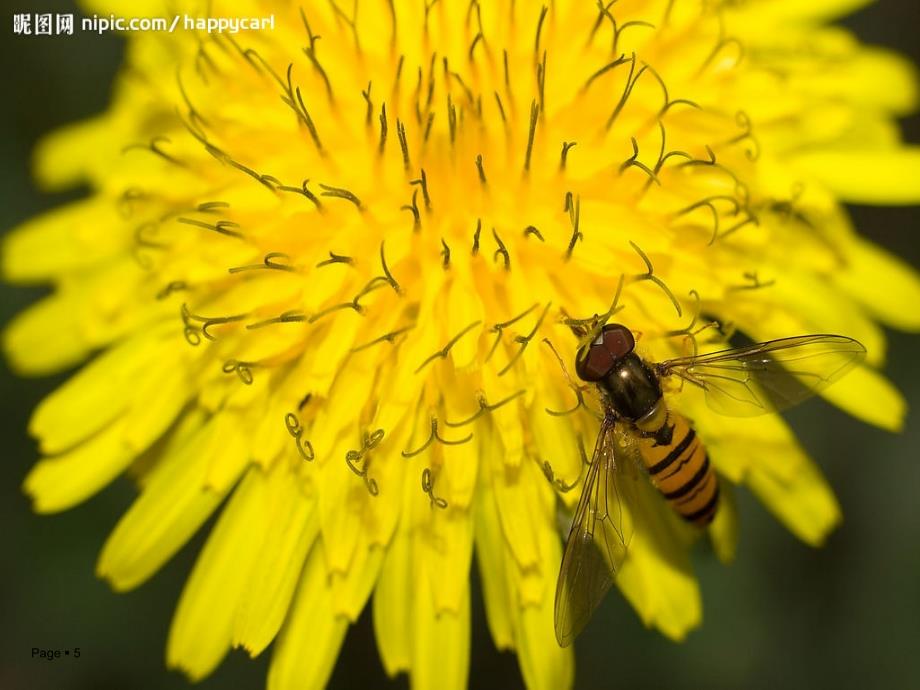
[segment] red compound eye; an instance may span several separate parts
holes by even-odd
[[[635,342],[634,338],[630,330],[621,324],[608,324],[591,344],[583,347],[578,354],[576,364],[576,370],[580,378],[586,381],[593,382],[603,379],[611,370],[617,361],[634,350]]]

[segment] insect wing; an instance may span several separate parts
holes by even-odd
[[[587,623],[594,610],[612,586],[615,575],[625,558],[632,533],[632,518],[635,501],[637,475],[634,464],[638,461],[636,446],[615,427],[614,422],[605,420],[602,425],[564,551],[555,597],[555,630],[558,643],[562,646],[570,645]]]
[[[858,341],[840,335],[810,335],[774,340],[745,347],[696,356],[669,360],[658,365],[659,376],[675,375],[704,389],[708,405],[718,413],[733,416],[753,416],[787,409],[804,401],[838,380],[865,357],[866,349]]]

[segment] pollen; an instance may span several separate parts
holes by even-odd
[[[133,33],[108,112],[50,135],[36,151],[37,178],[50,189],[88,182],[89,197],[24,224],[5,239],[2,269],[10,282],[54,284],[55,292],[17,317],[4,333],[7,356],[22,373],[45,374],[93,359],[37,408],[29,425],[43,456],[23,484],[39,513],[61,511],[87,499],[123,473],[135,480],[140,494],[106,542],[96,569],[117,591],[147,581],[214,513],[219,514],[181,598],[168,639],[167,662],[196,680],[210,673],[234,645],[258,656],[273,642],[268,688],[323,687],[349,627],[370,604],[383,668],[391,675],[409,672],[413,687],[459,688],[468,682],[471,612],[469,577],[475,550],[491,637],[498,648],[516,651],[529,688],[570,688],[574,659],[553,638],[553,590],[562,552],[557,514],[570,514],[599,425],[589,390],[572,381],[580,325],[599,315],[627,324],[644,356],[653,361],[723,348],[734,332],[759,341],[807,333],[842,333],[865,343],[869,362],[825,394],[833,403],[866,421],[895,430],[904,418],[904,400],[877,368],[884,360],[883,324],[920,331],[920,281],[911,269],[855,233],[841,202],[920,202],[920,154],[897,140],[893,120],[917,105],[912,66],[787,3],[609,2],[328,1],[276,6],[274,31]],[[833,493],[780,418],[722,422],[690,391],[667,392],[695,427],[725,488],[744,483],[801,539],[817,545],[841,518]],[[701,621],[700,593],[688,557],[691,542],[709,538],[722,559],[731,559],[737,534],[734,512],[722,509],[708,532],[674,532],[666,503],[653,497],[617,584],[647,624],[678,640]],[[262,4],[213,2],[211,16],[258,16]]]

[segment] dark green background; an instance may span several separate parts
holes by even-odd
[[[846,522],[820,551],[798,543],[745,492],[741,492],[742,538],[736,563],[724,568],[703,552],[696,560],[705,602],[705,625],[679,646],[644,628],[620,595],[610,595],[577,645],[577,688],[809,688],[920,687],[917,656],[920,651],[920,463],[920,382],[916,336],[892,333],[888,373],[904,390],[912,408],[903,435],[891,435],[867,426],[817,400],[791,417],[805,447],[819,460],[842,502]],[[93,576],[95,559],[104,539],[134,497],[130,485],[121,480],[86,504],[58,516],[34,516],[18,486],[36,457],[34,445],[24,432],[31,409],[64,378],[23,381],[0,364],[3,444],[0,521],[4,565],[0,574],[0,689],[189,688],[185,678],[164,669],[164,649],[171,613],[202,540],[198,537],[145,586],[127,595],[115,594]],[[12,35],[12,9],[0,15],[0,41],[6,98],[0,113],[0,229],[8,229],[35,214],[86,192],[52,196],[40,194],[30,182],[28,162],[32,147],[42,133],[104,109],[124,45],[119,37],[80,34],[63,40]],[[898,48],[920,63],[920,8],[915,0],[870,7],[846,21],[866,40]],[[348,635],[331,687],[406,687],[405,677],[389,683],[380,666],[367,614]],[[864,234],[920,266],[919,209],[852,209]],[[492,649],[476,585],[470,687],[521,687],[515,658]],[[268,654],[253,662],[236,651],[200,688],[257,688],[264,685]],[[0,324],[42,294],[42,290],[0,288]],[[31,647],[82,648],[82,658],[50,662],[31,659]],[[66,2],[44,1],[28,11],[72,11]],[[904,122],[908,140],[920,143],[920,118]]]

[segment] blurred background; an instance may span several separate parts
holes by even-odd
[[[725,568],[701,548],[696,557],[705,610],[705,625],[680,646],[645,628],[619,594],[609,596],[577,644],[577,688],[851,688],[920,687],[920,516],[917,493],[920,488],[920,365],[917,336],[891,333],[887,374],[902,388],[911,406],[904,434],[891,435],[855,421],[819,400],[789,416],[803,444],[824,469],[843,506],[846,522],[816,551],[798,542],[745,491],[738,492],[743,531],[736,562]],[[19,488],[37,453],[25,431],[30,411],[67,376],[36,380],[17,380],[0,359],[0,396],[3,455],[0,484],[0,542],[5,565],[0,572],[0,687],[7,690],[188,688],[185,678],[164,668],[164,646],[173,609],[203,539],[195,539],[146,585],[129,594],[116,594],[93,576],[95,560],[106,536],[135,496],[127,481],[119,481],[86,504],[58,516],[34,516]],[[0,110],[0,232],[38,213],[85,194],[85,189],[55,196],[38,193],[29,177],[30,152],[42,133],[105,109],[124,46],[120,36],[81,34],[62,38],[13,36],[12,10],[4,13],[0,51],[5,79],[5,105]],[[920,3],[904,0],[870,6],[844,21],[866,41],[895,48],[920,63]],[[369,613],[350,632],[330,684],[331,688],[407,687],[407,679],[387,680],[378,659]],[[861,232],[920,267],[920,208],[855,208],[851,211]],[[495,652],[486,628],[478,586],[475,582],[470,687],[523,687],[514,655]],[[203,690],[264,687],[268,654],[252,662],[243,652],[233,652],[214,675],[197,686]],[[0,324],[43,294],[43,290],[0,287]],[[81,648],[81,658],[41,661],[30,657],[31,648]],[[42,0],[38,12],[77,12],[68,1]],[[903,122],[907,141],[920,144],[920,117]]]

